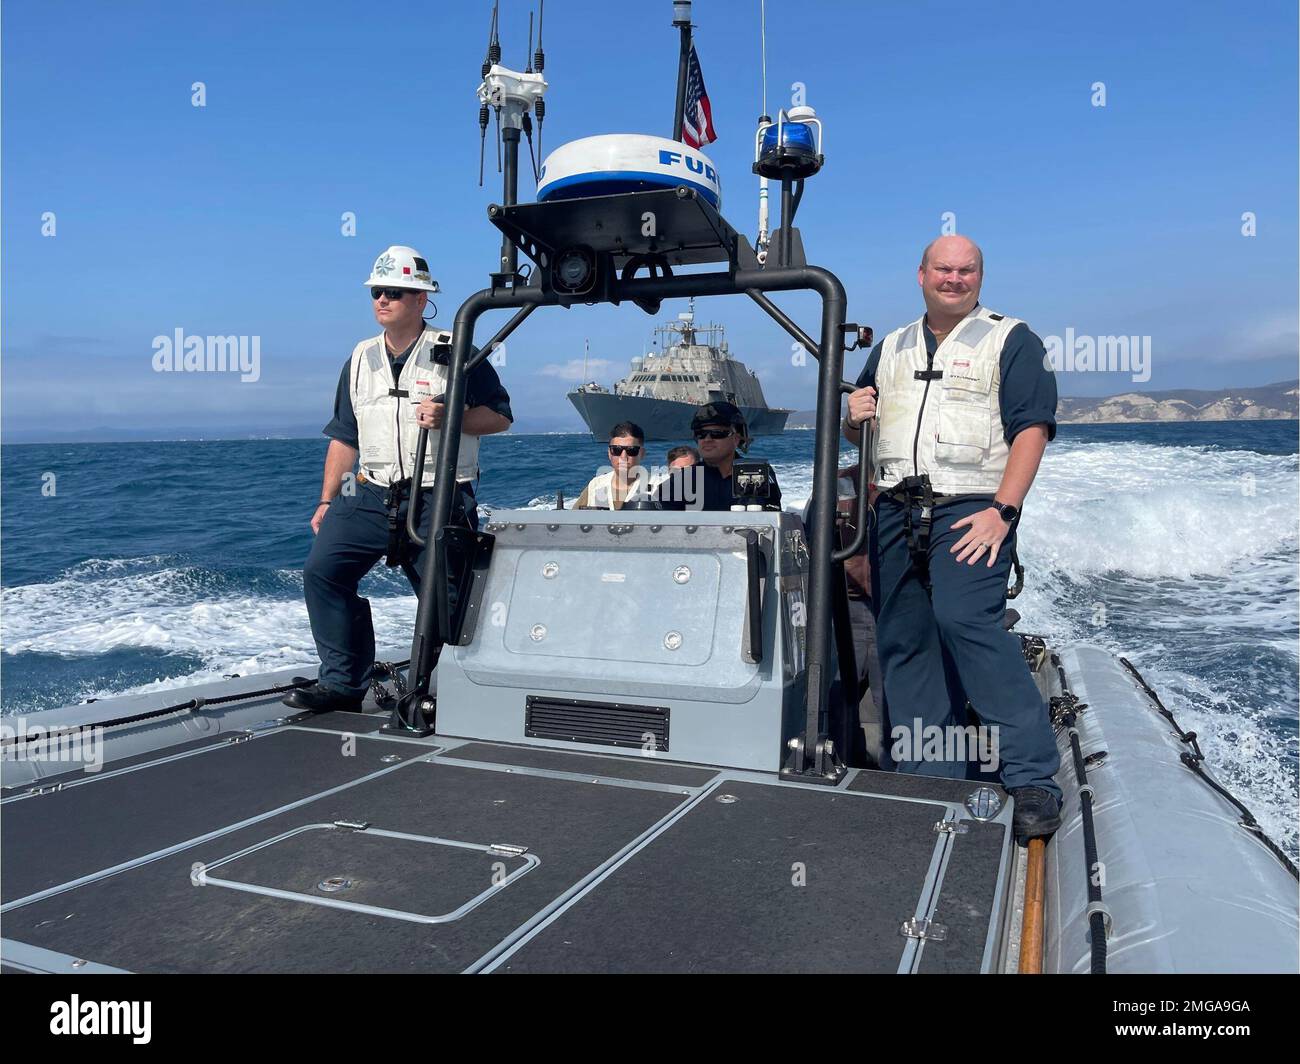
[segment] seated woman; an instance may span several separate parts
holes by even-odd
[[[656,497],[664,509],[718,511],[730,510],[733,504],[748,501],[734,499],[732,474],[736,453],[746,451],[751,443],[745,418],[736,406],[727,402],[713,402],[696,409],[691,428],[702,458],[702,464],[673,471],[656,489]],[[773,474],[767,505],[780,509],[781,492]]]
[[[649,473],[641,464],[640,459],[644,450],[644,431],[633,422],[622,422],[611,428],[608,449],[610,466],[592,478],[574,504],[574,509],[621,509],[630,499],[648,496],[650,485]]]

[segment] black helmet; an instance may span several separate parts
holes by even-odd
[[[720,401],[705,404],[697,408],[693,416],[691,424],[692,432],[705,425],[714,424],[727,424],[737,429],[740,435],[745,435],[747,426],[744,416],[737,406],[729,402]]]
[[[738,407],[729,402],[719,401],[705,404],[697,408],[692,418],[691,427],[692,434],[703,426],[714,424],[725,424],[734,428],[739,439],[738,449],[744,453],[751,442],[745,417]]]

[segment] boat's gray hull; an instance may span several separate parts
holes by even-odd
[[[1297,972],[1300,943],[1295,880],[1259,839],[1242,826],[1240,813],[1179,760],[1189,748],[1111,652],[1090,645],[1064,649],[1059,656],[1073,692],[1088,707],[1079,713],[1077,728],[1084,758],[1100,755],[1088,771],[1088,783],[1093,789],[1098,861],[1093,870],[1113,924],[1107,945],[1108,973]],[[1082,807],[1067,731],[1057,734],[1062,766],[1057,778],[1064,792],[1063,824],[1048,846],[1047,971],[1087,973],[1091,955]]]
[[[568,397],[596,439],[605,440],[611,427],[623,421],[633,421],[645,431],[647,440],[666,440],[683,441],[691,439],[691,419],[697,407],[693,404],[642,396],[629,396],[573,390]],[[786,409],[742,407],[751,435],[775,435],[783,432],[791,411]]]

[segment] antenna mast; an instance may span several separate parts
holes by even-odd
[[[532,16],[531,12],[525,71],[518,71],[501,64],[502,52],[499,37],[499,0],[494,0],[487,53],[482,69],[482,81],[476,92],[480,101],[479,121],[481,142],[480,165],[480,186],[482,182],[483,157],[489,110],[494,113],[498,134],[498,167],[503,176],[503,206],[514,206],[518,201],[518,159],[521,134],[527,136],[536,179],[538,161],[533,155],[532,129],[534,113],[537,121],[539,149],[542,124],[545,112],[543,98],[548,86],[543,76],[544,56],[541,40],[541,18],[539,13],[537,50],[532,49]],[[515,284],[518,277],[518,248],[509,237],[503,237],[497,271],[492,274],[494,286]]]
[[[769,194],[767,177],[760,175],[758,229],[755,247],[757,259],[761,264],[766,262],[768,246],[770,242],[769,217]],[[762,109],[759,119],[759,129],[771,121],[767,106],[766,35],[765,0],[760,0],[761,69],[762,73]]]

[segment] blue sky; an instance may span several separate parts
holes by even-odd
[[[491,157],[484,189],[477,188],[477,88],[489,3],[8,1],[3,8],[3,419],[7,439],[83,430],[308,433],[327,420],[339,369],[358,339],[377,333],[362,283],[375,253],[393,242],[421,248],[442,285],[439,322],[485,281],[498,245],[484,209],[501,194]],[[1260,385],[1297,376],[1297,15],[1293,2],[1047,4],[1000,0],[963,7],[919,0],[864,3],[768,0],[768,101],[775,110],[799,80],[826,124],[826,169],[811,182],[799,218],[810,259],[837,272],[850,294],[850,317],[884,332],[920,315],[914,265],[947,211],[986,252],[985,304],[1027,320],[1040,335],[1150,335],[1153,373],[1142,389]],[[550,0],[546,12],[548,100],[545,147],[597,132],[669,133],[677,57],[669,1]],[[503,373],[521,427],[579,427],[563,395],[589,338],[594,375],[608,384],[645,345],[654,321],[636,309],[542,310],[511,340]],[[758,193],[749,166],[760,95],[758,0],[696,0],[696,39],[721,139],[707,149],[723,177],[725,215],[752,237]],[[815,369],[791,365],[787,338],[743,299],[702,304],[701,315],[726,322],[734,350],[760,373],[772,404],[812,407]],[[153,337],[184,333],[260,336],[261,378],[154,372]],[[1126,374],[1062,373],[1063,395],[1105,395],[1136,387]],[[523,65],[529,4],[502,0],[504,58]],[[818,319],[811,297],[783,297],[783,304],[810,329]],[[341,235],[342,212],[356,212],[357,236]],[[191,106],[193,82],[206,84],[206,107]],[[1245,211],[1255,212],[1257,236],[1241,235]],[[41,235],[43,212],[55,213],[56,236]],[[1105,83],[1106,107],[1093,107],[1093,83]]]

